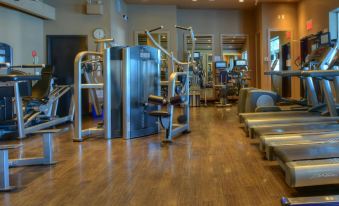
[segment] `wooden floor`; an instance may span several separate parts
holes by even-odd
[[[162,135],[137,139],[130,141],[119,139],[108,141],[100,138],[90,139],[82,143],[72,142],[72,126],[70,131],[55,137],[55,155],[58,162],[55,166],[45,167],[41,166],[18,168],[11,169],[11,182],[20,188],[13,192],[0,194],[0,205],[15,205],[19,206],[28,205],[97,205],[148,205],[164,206],[171,205],[190,205],[195,206],[206,205],[210,206],[219,205],[242,206],[251,205],[280,205],[279,199],[283,196],[295,196],[321,194],[326,190],[322,188],[305,188],[297,191],[289,188],[284,182],[284,174],[276,163],[263,160],[256,143],[246,138],[238,122],[234,106],[232,109],[208,107],[193,109],[191,117],[192,133],[177,138],[174,144],[164,148],[160,147]],[[13,158],[19,155],[35,155],[41,152],[41,137],[32,137],[24,140],[25,147],[18,153],[9,153]],[[325,192],[335,193],[339,188],[333,188]],[[10,143],[6,141],[0,144]]]

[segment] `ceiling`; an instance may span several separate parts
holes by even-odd
[[[135,4],[143,4],[164,5],[175,5],[179,7],[180,8],[192,8],[201,9],[205,8],[224,9],[247,9],[255,7],[256,2],[297,2],[300,0],[246,0],[242,3],[239,2],[239,0],[195,0],[197,1],[189,0],[125,0],[126,3]]]

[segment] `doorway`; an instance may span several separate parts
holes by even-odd
[[[47,35],[47,64],[52,66],[54,75],[56,79],[55,83],[59,85],[70,85],[74,84],[74,60],[76,56],[79,52],[88,50],[88,43],[87,36],[77,35]],[[58,116],[64,116],[68,114],[72,96],[70,91],[69,93],[63,96],[60,100],[58,111]],[[84,113],[88,115],[89,109],[89,105],[86,93],[82,98]]]

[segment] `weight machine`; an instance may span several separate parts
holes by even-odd
[[[171,73],[168,82],[168,93],[167,98],[155,95],[150,95],[148,99],[148,103],[160,106],[165,106],[168,108],[165,110],[161,110],[149,112],[149,115],[156,117],[159,119],[162,126],[166,131],[165,138],[163,143],[171,143],[174,136],[184,133],[190,132],[190,108],[189,97],[190,93],[189,76],[190,68],[192,68],[194,73],[196,65],[193,55],[195,50],[195,41],[194,32],[192,27],[187,27],[175,26],[175,28],[185,31],[189,32],[192,43],[192,49],[187,56],[187,62],[181,62],[174,56],[173,52],[165,50],[152,36],[152,32],[160,30],[165,27],[161,26],[160,27],[150,30],[145,31],[148,37],[154,45],[156,47],[168,57],[168,63]],[[174,123],[174,107],[182,104],[183,108],[183,113],[179,115],[178,119],[178,123]],[[180,77],[183,85],[179,92],[177,89],[177,81]],[[178,66],[182,71],[174,71]]]
[[[126,139],[130,139],[155,134],[159,132],[159,127],[157,124],[157,119],[148,115],[150,111],[157,110],[157,106],[148,106],[147,101],[148,95],[155,94],[160,95],[160,53],[158,49],[147,46],[140,46],[126,47],[112,46],[96,52],[86,51],[79,53],[76,58],[74,66],[75,72],[75,78],[74,93],[76,105],[75,108],[75,118],[74,141],[83,141],[85,137],[96,135],[102,135],[107,139],[122,137]],[[99,123],[95,128],[82,129],[82,108],[81,97],[83,89],[89,89],[91,101],[96,103],[94,107],[98,114],[104,113],[104,121]],[[100,66],[102,71],[102,82],[97,82],[94,80],[95,70],[88,69],[82,65],[87,62]],[[96,90],[103,90],[103,103],[98,103]],[[82,73],[85,77],[85,83],[82,83]]]
[[[53,71],[52,68],[44,65],[20,65],[16,66],[12,65],[12,50],[9,45],[4,44],[0,44],[0,51],[2,58],[0,64],[1,75],[0,76],[0,94],[1,104],[0,111],[2,115],[0,122],[0,135],[13,134],[17,133],[19,139],[25,138],[29,134],[35,133],[72,120],[74,111],[71,104],[68,115],[61,117],[57,116],[57,112],[60,98],[72,89],[70,85],[54,85]],[[18,69],[37,69],[37,68],[41,69],[41,75],[29,75],[28,73],[17,70]],[[36,81],[36,82],[32,87],[32,81]]]

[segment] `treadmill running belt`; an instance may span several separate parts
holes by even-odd
[[[307,144],[295,145],[279,146],[274,148],[274,152],[277,157],[284,162],[289,162],[307,160],[323,159],[334,158],[339,158],[339,142],[335,143],[325,142],[327,143],[312,144],[314,145]]]

